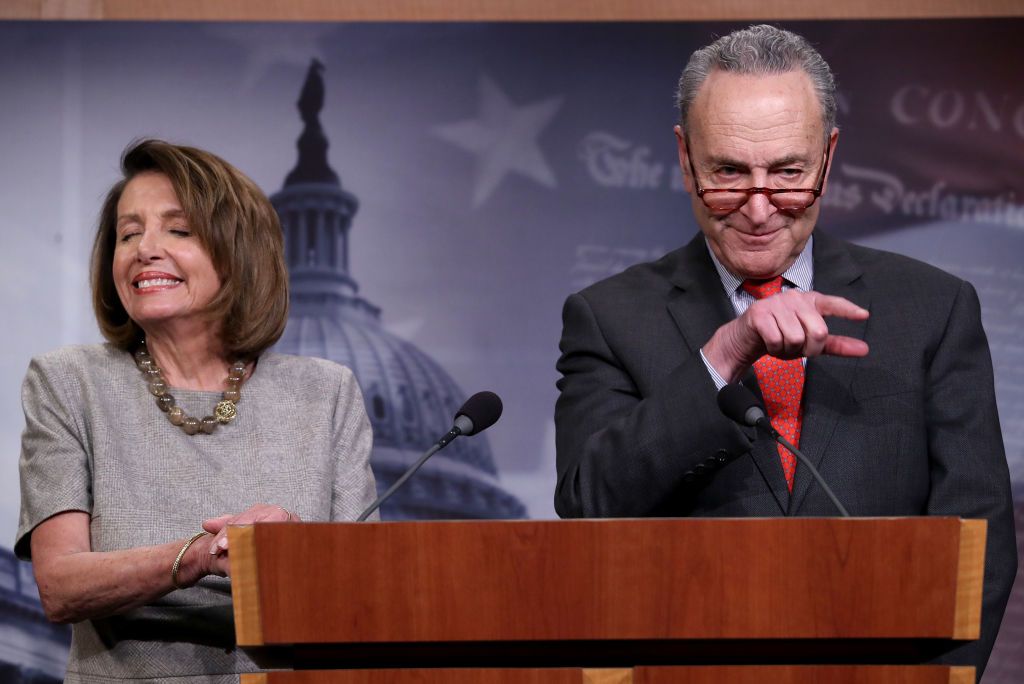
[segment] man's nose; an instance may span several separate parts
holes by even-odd
[[[767,222],[770,217],[776,210],[764,192],[753,193],[742,209],[743,214],[755,225],[762,225]]]

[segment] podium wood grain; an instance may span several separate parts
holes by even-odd
[[[278,672],[242,675],[240,684],[632,684],[632,673],[631,669],[542,668],[438,668],[434,669],[399,669]]]
[[[974,684],[974,668],[938,666],[780,666],[758,667],[701,666],[697,667],[640,667],[633,669],[510,669],[352,670],[279,672],[243,675],[240,684],[724,684]]]
[[[374,523],[273,523],[229,530],[238,645],[518,642],[582,640],[741,639],[970,639],[978,637],[985,523],[951,518],[896,518],[888,519],[695,519]]]
[[[632,684],[871,684],[975,684],[974,667],[925,666],[772,666],[755,668],[730,666],[707,666],[703,667],[682,667],[636,668],[633,673]]]

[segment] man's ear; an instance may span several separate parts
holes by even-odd
[[[822,188],[822,195],[824,195],[827,189],[828,178],[834,164],[835,156],[835,152],[837,145],[839,134],[839,129],[834,127],[829,137],[829,163],[828,167],[825,171],[825,175],[823,179]]]
[[[684,186],[687,192],[692,194],[694,190],[694,182],[690,170],[689,153],[685,135],[681,126],[677,124],[673,129],[677,140],[678,158],[683,179]]]

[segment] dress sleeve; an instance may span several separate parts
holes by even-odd
[[[355,520],[363,510],[371,504],[377,496],[374,476],[370,464],[370,456],[372,448],[372,429],[365,408],[361,391],[351,370],[344,367],[335,411],[334,424],[333,457],[335,464],[332,496],[331,519],[335,521]],[[377,520],[380,516],[375,512],[370,519]]]
[[[26,424],[22,437],[19,467],[21,495],[20,515],[15,547],[16,556],[24,560],[31,560],[30,537],[35,527],[55,514],[72,510],[92,512],[91,468],[83,433],[80,408],[66,390],[72,378],[58,360],[34,359],[30,364],[22,389],[22,401]]]

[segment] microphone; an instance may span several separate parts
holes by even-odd
[[[774,429],[767,416],[764,407],[754,394],[745,386],[739,383],[725,385],[719,392],[717,397],[720,410],[730,419],[740,424],[757,428],[767,433],[776,441],[781,444],[795,456],[801,465],[807,468],[843,517],[851,517],[816,469],[800,451]]]
[[[737,383],[724,386],[718,393],[717,399],[720,410],[729,418],[735,422],[752,427],[758,427],[762,425],[762,421],[767,424],[767,429],[774,435],[774,430],[768,420],[764,409],[754,394],[742,384]]]
[[[488,391],[481,391],[471,396],[456,413],[453,428],[438,442],[442,448],[460,435],[469,436],[483,431],[491,426],[500,418],[503,408],[502,401],[495,393]]]
[[[500,418],[503,408],[501,400],[494,392],[482,391],[471,396],[456,413],[452,428],[417,460],[388,490],[381,495],[357,518],[357,522],[362,522],[377,509],[398,489],[433,455],[461,435],[469,436],[483,431],[491,426]]]

